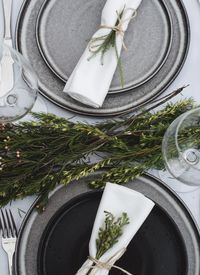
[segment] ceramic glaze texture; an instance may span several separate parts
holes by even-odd
[[[38,40],[36,34],[36,27],[41,9],[45,6],[46,1],[42,0],[26,0],[22,9],[19,17],[16,35],[16,46],[31,63],[38,73],[39,77],[40,92],[46,97],[60,106],[77,113],[94,116],[108,116],[120,114],[128,112],[145,104],[163,92],[174,79],[180,70],[186,58],[189,44],[189,27],[186,14],[181,2],[172,0],[163,1],[151,0],[144,0],[138,10],[138,15],[131,23],[130,27],[127,31],[125,40],[129,49],[128,53],[123,52],[122,56],[127,77],[126,82],[129,87],[130,82],[140,85],[127,91],[111,94],[107,96],[103,106],[99,109],[91,108],[78,103],[62,92],[65,84],[49,67],[42,56],[38,46]],[[142,84],[140,83],[141,77],[141,71],[147,77],[152,75],[148,68],[145,74],[142,63],[152,64],[151,59],[155,61],[155,52],[159,53],[158,57],[163,57],[160,53],[160,49],[166,50],[166,44],[157,38],[158,48],[152,50],[152,56],[149,56],[149,50],[145,54],[144,50],[148,48],[148,40],[142,45],[138,45],[139,41],[144,41],[143,34],[146,33],[146,39],[150,39],[145,29],[147,25],[151,33],[163,33],[164,40],[171,36],[171,40],[170,49],[167,58],[158,71],[152,78]],[[83,36],[77,37],[77,48],[73,50],[76,54],[71,55],[72,42],[68,43],[65,39],[66,47],[66,57],[68,56],[69,66],[64,67],[65,60],[61,65],[61,70],[65,68],[65,73],[70,74],[72,68],[80,57],[80,53],[87,43],[84,40],[91,37],[92,32],[96,29],[99,20],[95,16],[94,23],[86,24],[91,26],[87,34],[83,25]],[[52,24],[52,36],[57,37],[59,32],[64,31],[57,28],[60,26],[59,17],[64,18],[62,14],[58,16],[57,5],[52,15],[56,20],[54,27]],[[135,54],[137,62],[141,64],[140,70],[133,72],[133,64],[128,68],[129,61],[127,57]],[[71,34],[75,24],[77,26],[81,23],[75,23],[74,19],[65,33],[68,37],[72,36],[73,43],[75,43],[75,35]],[[54,56],[50,55],[57,65],[60,61],[58,50],[56,50],[56,60]],[[155,15],[151,22],[149,16],[141,16],[147,12],[145,6],[148,7],[149,14]],[[44,41],[48,44],[49,31],[47,31],[46,36],[42,36]],[[172,29],[171,34],[168,33],[170,29],[169,24],[169,18],[171,18]],[[138,24],[137,21],[140,22],[139,30],[134,29],[134,24]],[[113,83],[113,87],[118,87],[117,76]],[[55,0],[49,0],[50,6],[55,4]],[[142,62],[137,60],[137,56],[143,56]],[[48,17],[43,17],[44,25]],[[67,9],[63,11],[64,14],[69,11]],[[139,52],[134,53],[133,48]],[[100,13],[100,7],[96,10]],[[131,75],[135,76],[131,81]],[[131,39],[133,35],[136,39]],[[71,52],[67,56],[67,51]]]
[[[78,182],[74,182],[67,187],[58,188],[51,196],[49,203],[44,213],[39,214],[32,207],[22,227],[17,247],[17,255],[15,265],[17,275],[45,275],[55,274],[57,272],[52,267],[52,262],[56,265],[59,270],[59,274],[75,274],[75,270],[81,266],[88,254],[88,245],[96,211],[100,200],[101,192],[94,192],[88,189],[87,185],[87,181],[81,180]],[[175,194],[166,187],[165,184],[149,176],[144,176],[128,184],[125,186],[140,192],[154,201],[156,205],[154,209],[134,238],[129,250],[121,261],[121,266],[126,268],[136,274],[153,275],[161,274],[166,275],[200,275],[200,236],[198,230],[187,209],[175,195]],[[86,215],[88,219],[83,219]],[[112,274],[116,274],[114,270]]]
[[[101,13],[106,0],[90,1],[86,0],[78,1],[69,0],[67,6],[65,0],[46,1],[42,8],[38,19],[37,34],[39,47],[47,63],[54,72],[62,79],[66,81],[74,69],[86,47],[89,39],[98,30],[100,23]],[[128,47],[128,51],[123,51],[121,59],[123,66],[125,81],[125,87],[121,90],[120,80],[118,71],[116,71],[111,87],[111,92],[118,92],[138,86],[150,79],[162,66],[169,53],[172,36],[172,29],[170,16],[162,1],[144,1],[139,8],[137,13],[137,17],[131,20],[128,30],[125,35],[125,43]]]

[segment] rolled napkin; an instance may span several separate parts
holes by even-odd
[[[81,275],[87,275],[89,270],[91,275],[106,275],[118,259],[122,256],[130,242],[143,223],[150,213],[155,204],[149,199],[140,193],[128,188],[115,184],[107,183],[99,206],[95,220],[90,240],[89,247],[89,255],[88,259],[79,270],[76,274]],[[118,242],[103,254],[97,262],[95,261],[96,257],[97,250],[96,245],[96,241],[98,238],[99,229],[101,228],[104,223],[105,219],[105,211],[112,213],[117,219],[122,213],[126,213],[129,219],[129,223],[123,229],[123,233],[118,240]],[[119,269],[126,274],[131,274],[123,270],[123,266]],[[96,263],[97,265],[91,269]],[[97,264],[100,263],[100,266]]]
[[[101,53],[99,53],[91,59],[91,42],[88,45],[86,49],[68,80],[63,91],[76,100],[84,104],[97,108],[101,107],[109,90],[119,59],[123,45],[124,32],[127,30],[129,22],[134,16],[142,0],[107,0],[107,1],[102,12],[101,23],[99,30],[94,35],[90,41],[95,41],[98,38],[104,37],[111,33],[114,29],[116,33],[115,47],[109,48],[106,52],[102,63],[102,58]],[[122,17],[119,22],[120,13]],[[117,28],[116,28],[117,21],[119,23]],[[117,50],[117,56],[115,55]]]

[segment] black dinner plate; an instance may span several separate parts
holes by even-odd
[[[88,255],[88,246],[92,228],[101,196],[99,191],[94,193],[88,193],[79,196],[65,204],[53,217],[47,226],[41,239],[38,256],[38,275],[74,275],[84,262]],[[155,206],[153,210],[132,241],[123,257],[117,263],[117,265],[124,268],[131,273],[135,275],[182,275],[186,274],[187,266],[187,259],[181,235],[176,225],[162,208]],[[109,274],[113,275],[122,274],[120,271],[113,269]]]
[[[56,189],[50,194],[49,201],[44,212],[39,214],[36,209],[37,200],[28,212],[20,230],[16,246],[15,260],[14,263],[15,275],[50,275],[75,274],[87,257],[89,241],[97,209],[102,193],[101,191],[92,191],[87,187],[88,180],[94,180],[96,173],[87,178],[72,182],[67,187],[61,186]],[[149,175],[145,175],[137,179],[126,184],[128,188],[135,190],[143,194],[155,202],[155,207],[133,239],[129,246],[127,251],[117,264],[136,275],[200,275],[200,235],[198,229],[187,208],[173,192],[164,183]],[[121,274],[113,269],[110,274]]]

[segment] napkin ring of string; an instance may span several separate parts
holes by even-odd
[[[133,275],[133,274],[120,267],[116,265],[112,264],[114,258],[116,261],[121,258],[121,256],[125,253],[126,249],[127,248],[123,248],[117,252],[105,262],[103,262],[90,256],[87,258],[95,264],[90,267],[93,271],[92,275],[93,274],[95,274],[98,270],[102,270],[104,269],[109,271],[113,268],[117,269],[121,271],[125,274],[129,275]],[[96,268],[96,272],[94,271]]]
[[[114,26],[104,25],[100,25],[100,28],[103,28],[110,29],[114,31],[118,34],[120,35],[124,35],[125,31],[123,29],[123,24],[126,22],[131,20],[137,16],[137,10],[132,8],[124,8],[121,14],[117,11],[116,10],[117,16],[117,20],[118,24]],[[123,14],[127,11],[129,10],[133,11],[133,13],[129,18],[123,19]]]
[[[125,8],[125,6],[121,14],[117,11],[116,10],[117,16],[117,22],[115,26],[104,25],[100,25],[99,29],[109,29],[116,32],[118,34],[122,36],[123,39],[123,37],[125,32],[123,28],[123,24],[128,21],[130,21],[137,16],[137,10],[135,9],[129,8]],[[124,19],[123,20],[123,15],[126,11],[130,10],[134,13],[128,18]],[[126,51],[128,50],[124,42],[123,43],[123,47]]]
[[[127,8],[124,7],[124,8],[120,14],[118,11],[116,11],[117,15],[117,21],[115,25],[115,26],[104,25],[100,25],[99,29],[108,29],[114,32],[122,37],[122,44],[123,48],[127,51],[127,48],[123,40],[124,34],[125,32],[123,28],[124,23],[131,20],[137,16],[137,9]],[[108,35],[104,35],[99,37],[93,37],[90,41],[88,47],[90,52],[94,54],[94,56],[97,52],[101,51],[102,46],[106,40],[109,34]],[[124,15],[128,10],[130,10],[132,11],[132,15],[129,17],[125,19],[123,19]],[[103,54],[104,56],[104,53]]]

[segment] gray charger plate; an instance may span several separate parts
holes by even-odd
[[[68,202],[74,198],[82,194],[93,191],[89,190],[85,181],[84,180],[80,180],[71,184],[67,187],[58,187],[51,195],[50,200],[44,213],[40,214],[35,210],[36,202],[30,210],[26,217],[24,222],[21,228],[17,244],[15,263],[15,271],[16,275],[37,275],[38,265],[38,253],[43,236],[47,226],[56,212]],[[184,251],[183,252],[186,257],[185,262],[186,267],[183,275],[200,275],[200,235],[195,223],[186,207],[170,189],[165,186],[165,184],[152,177],[147,175],[127,184],[126,186],[142,193],[154,201],[159,208],[164,209],[179,232],[183,243]],[[80,226],[78,220],[75,227]],[[55,260],[60,258],[58,254]],[[80,256],[78,252],[77,257]]]
[[[68,0],[66,5],[66,0],[54,0],[48,1],[46,0],[40,11],[37,22],[36,33],[39,48],[43,57],[47,64],[58,77],[65,82],[67,81],[82,54],[87,46],[88,41],[99,27],[102,10],[105,4],[106,0],[97,1],[82,0],[76,1],[72,0]],[[168,56],[171,47],[172,37],[172,23],[169,12],[163,1],[144,1],[138,9],[137,18],[132,19],[125,37],[125,43],[128,47],[128,51],[122,51],[121,60],[123,65],[124,83],[124,88],[122,89],[118,70],[116,70],[109,93],[123,92],[139,86],[149,80],[157,73],[164,63]],[[145,27],[150,25],[150,28]]]
[[[131,111],[145,104],[163,92],[176,77],[184,63],[188,51],[190,35],[188,19],[182,2],[178,0],[168,0],[164,2],[170,14],[168,14],[171,19],[172,25],[172,37],[171,48],[168,57],[163,65],[157,73],[149,80],[137,87],[126,92],[108,95],[102,108],[98,109],[91,108],[78,103],[62,92],[64,84],[52,71],[46,63],[41,55],[37,44],[36,31],[36,27],[38,16],[45,0],[25,0],[19,16],[16,31],[16,47],[30,62],[37,73],[38,73],[39,79],[40,92],[51,101],[64,108],[80,114],[84,114],[94,116],[104,116],[121,114],[128,111]],[[157,0],[143,0],[140,9],[142,14],[142,5],[144,6],[151,2],[150,8],[155,7]],[[150,21],[143,18],[141,28],[146,28],[151,30],[151,26]],[[59,15],[52,31],[52,36],[58,31],[56,22],[59,21]],[[84,39],[77,37],[77,45],[84,42],[80,42]],[[149,10],[149,14],[154,13],[156,11]],[[142,50],[144,45],[137,46]],[[139,16],[134,20],[139,20],[140,16]],[[151,17],[151,18],[152,22],[156,19]],[[150,36],[147,37],[147,45]],[[76,56],[77,60],[81,56]],[[144,58],[145,56],[145,52],[143,52]],[[161,24],[163,28],[163,21]],[[106,0],[100,0],[104,2]]]

